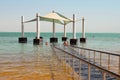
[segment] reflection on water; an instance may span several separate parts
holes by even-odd
[[[57,80],[72,80],[72,76],[71,78],[70,76],[65,69],[60,63],[54,54],[53,51],[50,46],[41,46],[43,45],[35,46],[33,47],[33,51],[30,53],[26,53],[25,45],[23,44],[22,43],[20,47],[21,51],[19,54],[1,54],[0,57],[0,80],[54,80],[52,79]]]

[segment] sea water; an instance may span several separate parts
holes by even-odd
[[[52,33],[43,33],[39,34],[43,37],[43,44],[37,45],[33,45],[33,40],[36,36],[36,33],[25,33],[25,38],[26,36],[28,40],[27,43],[21,44],[23,43],[18,43],[18,39],[21,35],[21,33],[17,32],[0,32],[0,80],[9,80],[7,79],[14,80],[20,79],[23,80],[27,80],[34,77],[36,79],[34,80],[38,80],[41,74],[41,68],[42,64],[39,62],[42,61],[43,60],[45,56],[46,55],[50,55],[49,49],[52,49],[49,47],[45,46],[45,41],[46,42],[49,42],[50,37],[52,37]],[[89,48],[92,49],[102,50],[106,51],[115,52],[119,54],[120,52],[120,33],[86,33],[86,43],[81,43],[79,42],[79,38],[82,36],[81,33],[77,33],[78,45],[78,46],[83,47]],[[59,39],[59,43],[63,44],[63,42],[61,40],[62,35],[63,37],[63,33],[56,33],[56,37]],[[68,41],[72,38],[72,33],[67,33]],[[39,55],[44,55],[42,56],[43,59],[41,60],[41,59]],[[47,53],[45,50],[48,50]],[[102,79],[98,79],[96,80],[100,80]],[[46,57],[47,59],[48,57],[48,56]],[[43,48],[45,47],[45,49]],[[86,78],[85,80],[87,80]]]
[[[76,37],[78,40],[78,45],[82,47],[93,49],[102,50],[106,51],[115,52],[119,53],[120,51],[120,33],[86,33],[86,43],[80,43],[79,39],[80,39],[82,35],[81,33],[77,33]],[[28,53],[32,52],[34,47],[36,47],[33,44],[33,40],[36,36],[36,33],[30,32],[25,33],[25,38],[26,36],[28,40],[26,44],[22,44],[18,43],[18,39],[21,35],[21,33],[19,32],[0,32],[0,54],[11,53],[21,53],[22,50],[21,49],[24,45],[24,50],[27,54]],[[52,33],[42,33],[40,34],[43,38],[43,45],[45,42],[49,42],[50,38],[51,36],[52,38]],[[61,41],[61,37],[65,34],[61,33],[56,33],[56,37],[58,38],[59,43],[63,44],[62,43],[64,42]],[[68,40],[68,42],[70,38],[71,39],[73,35],[71,34],[73,33],[67,33]]]

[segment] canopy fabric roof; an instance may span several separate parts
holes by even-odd
[[[72,20],[56,12],[52,13],[50,13],[44,16],[39,16],[41,22],[42,21],[53,22],[54,19],[54,22],[60,24],[65,25],[71,22],[72,22]],[[28,21],[23,22],[26,23],[36,21],[37,19],[36,18]]]
[[[54,12],[55,13],[50,13],[44,16],[46,18],[54,19],[59,20],[65,21],[69,21],[69,20],[65,18],[60,16],[56,13]]]
[[[42,21],[53,22],[53,19],[51,19],[39,16],[41,22]],[[55,24],[56,23],[64,25],[63,24],[60,20],[54,20]],[[23,22],[26,23],[33,22],[37,20],[36,18],[28,21]]]
[[[73,20],[68,18],[61,14],[57,12],[55,13],[59,15],[59,16],[64,18],[68,20],[69,21],[64,21],[64,23],[65,25],[73,21]]]

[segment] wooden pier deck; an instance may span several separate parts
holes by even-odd
[[[79,80],[79,78],[77,74],[75,72],[74,76],[70,73],[73,72],[74,72],[71,67],[68,66],[62,61],[59,60],[50,46],[36,46],[36,47],[34,51],[35,52],[27,53],[23,53],[25,52],[18,54],[4,54],[0,55],[0,80]],[[69,68],[69,72],[68,70]],[[66,68],[67,67],[67,70]]]

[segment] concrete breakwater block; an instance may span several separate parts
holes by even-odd
[[[70,39],[70,45],[77,45],[77,39]]]
[[[33,44],[35,45],[39,45],[40,43],[40,39],[33,39]]]
[[[62,41],[67,41],[68,38],[66,37],[62,37]]]
[[[58,42],[58,38],[52,37],[50,39],[50,43],[57,43]]]
[[[27,43],[27,37],[19,37],[18,42],[21,43]]]
[[[83,43],[87,42],[86,41],[86,38],[80,38],[80,42]]]

